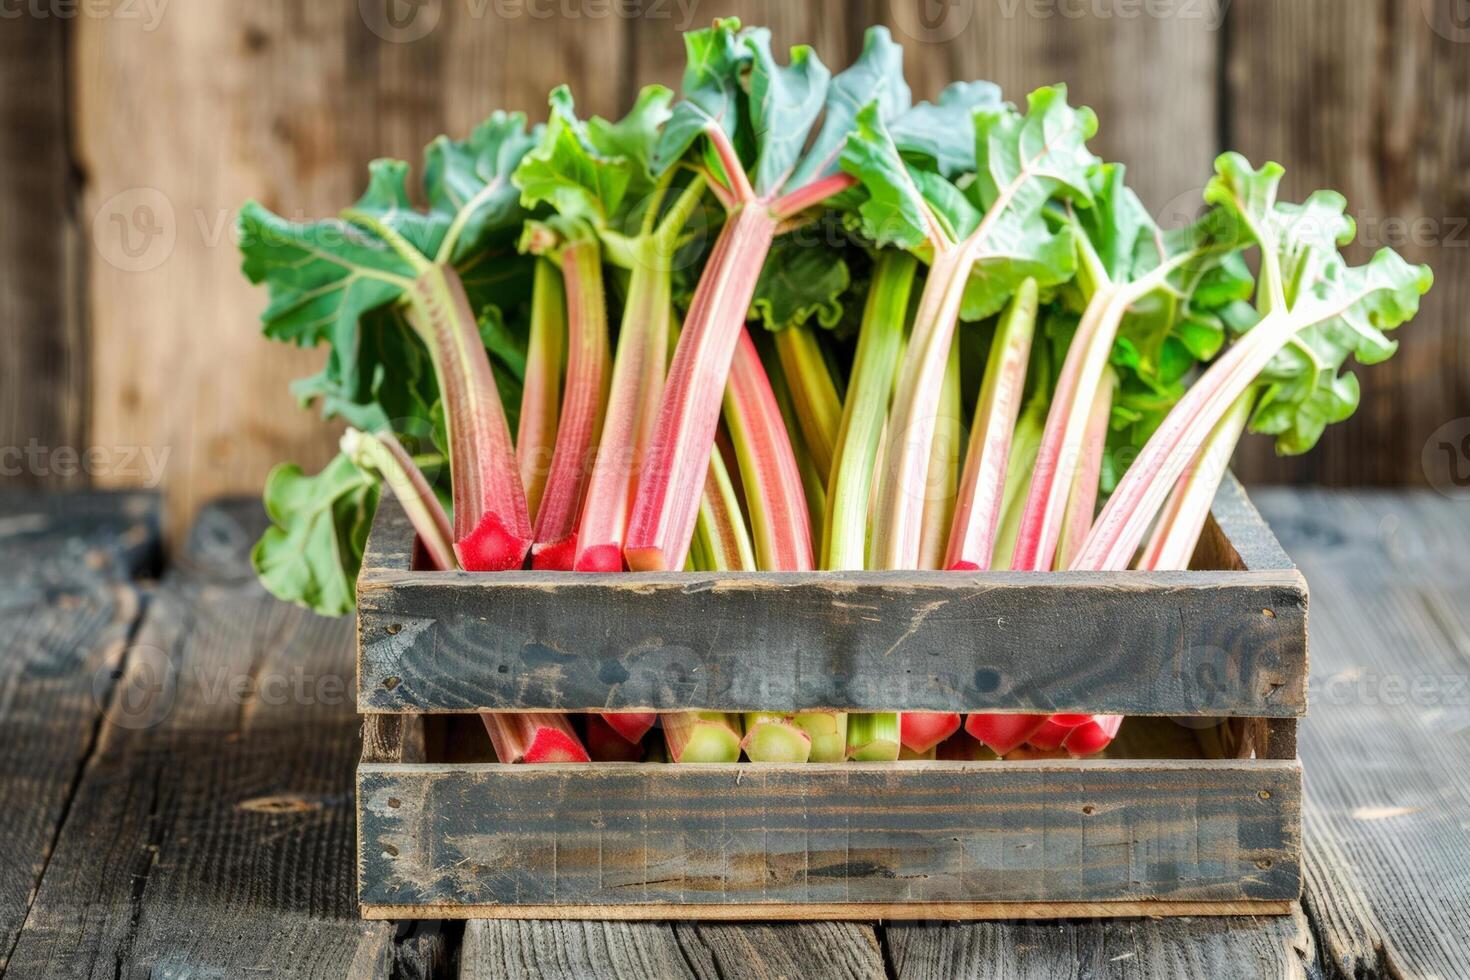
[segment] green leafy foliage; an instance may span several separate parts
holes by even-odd
[[[825,328],[836,328],[843,320],[843,299],[852,282],[843,250],[824,243],[814,243],[797,234],[779,237],[773,245],[770,256],[762,269],[750,314],[772,332],[813,320]]]
[[[269,474],[263,498],[272,525],[252,549],[252,564],[265,587],[277,598],[302,605],[325,615],[342,615],[353,610],[355,598],[355,579],[361,563],[369,526],[379,498],[378,482],[343,455],[338,455],[317,476],[307,476],[296,464],[280,464]]]
[[[939,158],[906,151],[872,105],[862,111],[842,157],[842,167],[861,181],[866,197],[857,205],[862,232],[877,244],[905,248],[928,259],[939,248],[967,247],[975,260],[962,315],[972,321],[997,313],[1020,282],[1033,277],[1044,287],[1070,280],[1076,264],[1071,226],[1049,227],[1045,207],[1052,199],[1071,199],[1090,206],[1092,191],[1089,176],[1096,162],[1084,144],[1097,130],[1092,111],[1069,107],[1061,85],[1032,93],[1026,115],[1009,106],[990,105],[991,91],[974,85],[935,106],[917,107],[929,125],[970,133],[977,172],[972,180],[952,181],[939,171]],[[894,127],[907,126],[902,117]]]

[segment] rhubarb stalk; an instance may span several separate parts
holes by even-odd
[[[949,537],[945,566],[952,569],[983,570],[990,569],[1010,472],[1008,468],[1035,327],[1039,291],[1035,280],[1029,279],[1022,284],[998,324],[987,361],[971,431],[971,437]]]
[[[534,519],[539,510],[556,438],[566,332],[565,298],[558,270],[548,261],[538,258],[535,262],[529,335],[516,446],[517,462],[527,500],[528,512]]]
[[[565,716],[561,714],[549,713],[498,712],[480,714],[500,763],[557,763],[590,761],[588,754]]]
[[[910,296],[918,261],[910,254],[890,249],[880,253],[867,298],[837,438],[828,485],[826,518],[823,531],[823,568],[833,570],[863,569],[866,563],[868,516],[876,465],[896,369],[899,362]]]
[[[738,21],[724,19],[710,29],[685,35],[689,58],[683,82],[684,100],[675,108],[658,151],[662,167],[670,166],[697,145],[712,188],[731,210],[697,286],[665,386],[647,464],[635,498],[625,555],[630,567],[642,570],[682,567],[698,512],[699,492],[719,418],[720,399],[727,377],[738,387],[731,369],[762,265],[781,224],[852,186],[855,181],[835,166],[857,106],[874,99],[890,110],[907,108],[909,95],[897,65],[901,52],[882,29],[869,30],[863,53],[853,67],[833,80],[808,47],[793,48],[790,65],[779,65],[770,51],[769,31],[739,31]],[[732,137],[746,124],[755,135],[756,156],[743,161]],[[779,542],[779,551],[811,552],[809,540]],[[780,526],[781,534],[799,530],[793,521]],[[811,140],[807,136],[820,117],[823,126]],[[761,531],[756,529],[759,558]]]
[[[560,248],[559,258],[566,294],[568,333],[567,370],[553,456],[536,522],[536,543],[532,549],[534,569],[571,570],[576,553],[577,529],[594,454],[600,434],[609,379],[608,334],[600,248],[594,239],[572,239]]]

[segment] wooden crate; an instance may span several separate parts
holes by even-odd
[[[1296,719],[1305,713],[1307,586],[1233,479],[1226,480],[1189,572],[1043,573],[580,574],[527,572],[482,575],[411,570],[412,528],[387,500],[373,527],[359,584],[359,705],[366,718],[358,786],[360,902],[366,918],[1001,918],[1117,915],[1285,913],[1301,892],[1301,769],[1295,753]],[[685,766],[652,764],[498,765],[489,754],[472,712],[484,710],[813,710],[1100,711],[1131,716],[1107,757],[1079,761]]]

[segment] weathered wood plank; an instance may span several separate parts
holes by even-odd
[[[1289,717],[1302,712],[1306,669],[1306,586],[1232,479],[1222,488],[1217,519],[1233,546],[1230,571],[1018,574],[925,572],[568,575],[563,573],[404,572],[413,533],[397,504],[385,500],[374,527],[368,556],[391,567],[365,566],[359,581],[360,707],[367,712],[504,710],[522,708],[662,710],[993,710],[1104,711],[1124,714]]]
[[[465,904],[479,906],[601,906],[597,914],[662,903],[744,906],[747,916],[764,904],[1227,901],[1290,901],[1300,889],[1298,811],[1300,768],[1292,761],[1097,761],[961,764],[652,767],[605,765],[534,767],[363,764],[359,767],[360,885],[364,905]]]
[[[1059,0],[935,3],[930,0],[890,0],[877,13],[905,45],[909,76],[918,96],[931,97],[952,80],[985,78],[999,83],[1007,99],[1024,107],[1026,94],[1042,85],[1066,82],[1072,102],[1090,106],[1098,112],[1100,129],[1092,144],[1097,153],[1127,163],[1129,184],[1137,189],[1146,205],[1168,224],[1179,225],[1195,216],[1217,147],[1217,109],[1216,90],[1222,19],[1230,5],[1222,0],[1151,0],[1147,4]]]
[[[865,925],[832,922],[732,925],[693,923],[478,920],[467,923],[460,961],[461,980],[581,980],[588,977],[723,980],[745,977],[883,977],[883,963],[874,929]]]
[[[198,505],[223,492],[257,493],[272,465],[290,459],[313,471],[336,451],[336,434],[311,413],[291,410],[287,383],[317,370],[325,355],[261,340],[257,318],[267,296],[244,280],[232,233],[234,208],[251,197],[289,217],[303,219],[334,214],[362,193],[368,160],[386,155],[419,162],[426,143],[439,133],[464,134],[493,108],[520,109],[544,119],[548,90],[567,81],[585,112],[615,113],[621,106],[625,43],[616,4],[563,7],[517,2],[400,4],[393,0],[304,5],[292,0],[265,0],[248,4],[169,4],[153,24],[142,17],[75,17],[75,128],[79,160],[87,175],[82,220],[99,230],[87,272],[92,344],[90,427],[99,446],[145,446],[168,457],[170,528],[181,537]],[[27,222],[0,222],[1,234],[32,235],[66,209],[38,201]],[[42,158],[34,168],[64,181],[70,168]],[[138,483],[138,474],[100,473],[105,485]],[[55,336],[55,323],[27,323],[37,337]],[[59,27],[63,17],[7,19]],[[29,276],[38,283],[53,278],[57,262]],[[17,385],[3,384],[0,399],[10,399]]]
[[[359,921],[353,893],[354,818],[351,773],[359,748],[351,696],[350,623],[325,620],[269,599],[254,580],[245,556],[264,519],[253,505],[205,509],[174,571],[153,598],[123,665],[121,678],[8,968],[7,976],[237,976],[253,974],[313,977],[387,977],[393,958],[392,928]]]
[[[0,974],[17,938],[71,802],[77,778],[92,747],[95,730],[111,686],[110,669],[119,663],[141,610],[140,594],[130,578],[150,565],[159,541],[160,500],[144,494],[94,494],[38,496],[4,493],[0,499],[0,669],[0,827],[5,827],[5,845],[0,850]]]
[[[1297,201],[1321,186],[1341,190],[1358,221],[1359,243],[1347,251],[1356,263],[1385,245],[1434,268],[1436,282],[1418,317],[1401,332],[1402,350],[1389,362],[1356,372],[1362,387],[1362,406],[1351,420],[1329,427],[1315,452],[1287,459],[1275,458],[1270,438],[1247,438],[1237,464],[1246,481],[1358,485],[1431,482],[1448,488],[1452,467],[1466,468],[1464,454],[1443,454],[1431,437],[1443,424],[1459,422],[1445,439],[1455,446],[1470,430],[1465,418],[1470,369],[1463,312],[1470,302],[1470,196],[1465,179],[1465,161],[1470,155],[1470,35],[1462,5],[1452,0],[1382,3],[1329,0],[1238,0],[1230,5],[1225,142],[1259,162],[1275,159],[1286,167],[1283,198]]]
[[[11,485],[78,486],[89,482],[82,464],[85,436],[88,371],[86,332],[76,303],[80,238],[74,208],[76,174],[68,140],[67,87],[67,35],[71,19],[37,8],[12,8],[0,33],[0,468],[0,482]]]
[[[1360,493],[1268,492],[1259,497],[1284,543],[1311,579],[1317,608],[1312,619],[1314,660],[1311,717],[1301,728],[1299,752],[1307,774],[1305,809],[1306,906],[1320,941],[1322,958],[1336,976],[1470,977],[1470,842],[1465,833],[1466,802],[1470,794],[1470,573],[1470,516],[1463,504],[1430,494]]]
[[[1294,915],[1268,918],[1181,918],[1021,923],[891,924],[883,933],[897,980],[946,980],[953,977],[988,976],[1047,980],[1058,977],[1152,978],[1158,977],[1303,978],[1320,976],[1307,921],[1298,908]]]

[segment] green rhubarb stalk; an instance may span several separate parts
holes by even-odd
[[[717,443],[712,451],[694,537],[691,543],[691,562],[695,570],[714,571],[751,571],[757,568],[754,548],[741,510],[738,496]]]
[[[825,519],[826,507],[826,495],[825,476],[818,468],[799,422],[789,378],[785,374],[784,363],[778,363],[775,370],[769,373],[771,387],[790,437],[807,505],[811,528],[821,528]]]
[[[822,568],[833,570],[863,569],[866,564],[868,516],[877,460],[894,379],[903,346],[904,328],[918,260],[906,252],[890,249],[880,253],[867,298],[828,481],[827,510],[823,527]]]
[[[763,712],[750,712],[743,715],[745,734],[741,747],[752,763],[806,763],[811,754],[812,742],[810,735],[802,728],[794,724],[792,717],[784,714]]]
[[[537,258],[535,265],[526,366],[516,444],[517,461],[530,515],[534,520],[539,511],[556,436],[566,336],[565,298],[559,273],[553,263]]]
[[[953,344],[946,366],[926,485],[919,559],[919,568],[934,570],[944,567],[945,554],[954,518],[962,439],[961,368],[959,344]]]
[[[775,333],[775,346],[782,373],[786,379],[800,435],[816,469],[824,478],[830,472],[843,411],[843,406],[829,370],[814,328],[808,324],[793,324]]]
[[[841,712],[810,711],[796,713],[790,721],[810,737],[810,755],[808,761],[815,763],[832,763],[844,761],[846,757],[848,714]]]
[[[741,753],[741,715],[716,712],[683,712],[660,714],[665,743],[671,761],[678,763],[732,763],[738,761]]]
[[[451,570],[459,567],[453,552],[453,533],[449,520],[432,488],[418,467],[390,430],[371,435],[349,427],[340,441],[341,451],[361,469],[376,473],[395,495],[416,531],[419,540],[433,567],[439,570]]]
[[[893,761],[898,758],[901,746],[899,714],[891,712],[875,713],[849,713],[847,727],[847,758],[861,762],[874,762]]]

